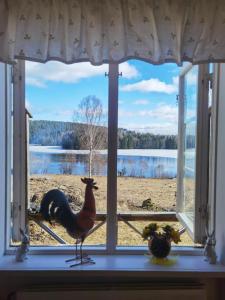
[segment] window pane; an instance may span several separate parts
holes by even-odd
[[[164,212],[165,223],[171,224],[172,217],[174,226],[181,229],[182,225],[176,219],[176,213],[177,139],[178,115],[178,107],[176,102],[177,86],[177,77],[179,70],[177,66],[173,64],[168,64],[161,66],[155,66],[139,61],[131,60],[119,66],[123,76],[120,78],[119,99],[119,106],[118,121],[119,125],[118,134],[118,150],[117,169],[118,173],[117,186],[117,208],[119,216],[118,231],[118,245],[127,246],[146,245],[140,234],[147,223],[154,222],[159,222]],[[182,237],[183,244],[191,244],[190,237],[187,234]],[[161,215],[152,222],[150,216],[157,213]]]
[[[196,66],[189,71],[185,77],[185,102],[184,125],[185,134],[184,137],[184,181],[183,185],[184,201],[184,211],[192,224],[194,221],[195,195],[195,185],[196,163],[196,137],[197,115],[197,79],[198,67]]]
[[[8,202],[9,207],[8,211],[10,211],[10,220],[7,225],[9,226],[8,230],[10,231],[10,235],[9,239],[12,244],[19,240],[20,236],[18,236],[18,230],[12,230],[16,227],[18,227],[18,206],[16,202],[16,198],[13,195],[13,138],[14,134],[13,121],[13,84],[11,78],[12,70],[12,66],[3,64],[6,78],[6,85],[5,83],[6,91],[6,112],[7,110],[6,116],[7,124],[6,122],[7,136],[7,153],[6,151],[7,159],[7,192],[8,198],[9,204]]]
[[[68,65],[57,62],[51,62],[44,64],[26,62],[26,90],[27,108],[32,116],[29,123],[29,174],[29,205],[32,210],[38,209],[45,193],[52,189],[59,189],[67,196],[70,206],[75,213],[81,210],[84,199],[85,186],[81,181],[82,177],[93,177],[96,181],[99,189],[94,191],[96,202],[97,214],[101,213],[106,214],[107,174],[107,141],[108,81],[104,74],[109,70],[107,65],[95,67],[87,63]],[[31,219],[30,224],[31,244],[38,245],[58,245],[60,241],[56,241]],[[106,235],[105,224],[86,239],[84,245],[105,245]],[[69,236],[61,225],[55,224],[51,225],[44,222],[55,233],[68,244],[74,244],[74,239]],[[99,224],[100,220],[95,223]]]

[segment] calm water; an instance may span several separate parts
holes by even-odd
[[[117,166],[119,176],[145,177],[148,178],[172,178],[176,177],[177,171],[177,159],[175,158],[160,157],[129,155],[118,155]],[[88,156],[85,154],[75,154],[34,152],[30,151],[30,174],[66,174],[87,175],[88,171]],[[101,175],[105,176],[107,173],[107,156],[103,154],[97,154],[94,160],[93,171],[93,175]]]

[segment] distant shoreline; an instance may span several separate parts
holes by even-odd
[[[118,155],[125,156],[137,156],[154,157],[173,158],[177,159],[177,150],[171,149],[118,149]],[[59,146],[46,146],[34,145],[30,145],[28,149],[32,152],[39,153],[60,154],[88,154],[88,150],[67,150],[63,149]],[[98,150],[97,152],[100,154],[106,155],[107,154],[107,150]]]

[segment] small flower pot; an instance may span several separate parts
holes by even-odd
[[[149,250],[152,255],[157,258],[165,258],[169,255],[171,248],[171,240],[163,236],[157,236],[158,235],[151,237],[151,238],[148,242],[148,244]]]

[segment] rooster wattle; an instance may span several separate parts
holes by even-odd
[[[41,201],[40,212],[45,220],[51,223],[51,220],[54,220],[63,226],[66,230],[68,234],[76,240],[76,254],[75,258],[67,260],[67,262],[74,260],[80,259],[80,262],[75,264],[71,265],[71,267],[82,264],[91,263],[95,263],[92,259],[87,256],[83,256],[82,247],[83,243],[89,232],[93,227],[95,222],[96,214],[95,198],[93,193],[93,189],[98,189],[93,179],[89,178],[82,178],[81,180],[86,186],[85,193],[85,197],[83,205],[81,209],[78,213],[74,213],[70,207],[67,198],[63,192],[57,189],[54,189],[47,192]],[[77,246],[80,242],[80,255],[78,255],[77,250]]]

